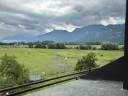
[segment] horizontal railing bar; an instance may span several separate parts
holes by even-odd
[[[69,74],[65,75],[52,78],[44,80],[37,81],[29,83],[28,83],[21,85],[16,86],[7,88],[5,89],[0,90],[0,93],[3,93],[7,95],[5,96],[13,96],[19,94],[20,94],[33,90],[45,87],[59,83],[66,81],[71,80],[75,78],[77,79],[81,76],[86,75],[83,73],[88,72],[89,72],[93,70],[97,69],[99,68],[93,68],[93,69],[81,71],[80,72],[76,72]],[[59,81],[47,84],[39,86],[32,88],[31,87],[26,89],[22,89],[22,90],[16,92],[15,90],[18,90],[16,89],[20,88],[32,85],[38,84],[49,81],[54,80],[65,77],[74,76],[72,75],[76,75],[77,76],[73,77]],[[13,92],[14,90],[15,92]]]
[[[16,86],[7,88],[5,89],[0,90],[0,93],[12,90],[19,88],[20,88],[32,85],[41,83],[49,81],[54,80],[61,78],[70,76],[83,73],[86,72],[88,72],[88,70],[86,70],[84,71],[78,72],[65,75],[52,78],[44,80],[37,81],[29,83],[28,83],[21,85]]]
[[[63,80],[52,83],[40,86],[33,88],[26,89],[19,92],[10,93],[9,95],[5,95],[8,96],[12,96],[25,93],[26,92],[34,90],[45,87],[53,85],[67,81],[75,79],[77,77],[73,77]]]

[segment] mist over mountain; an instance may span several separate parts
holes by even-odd
[[[17,34],[19,35],[9,36],[5,37],[1,39],[1,41],[6,42],[21,42],[22,41],[27,42],[31,42],[38,41],[38,40],[37,36],[36,36],[29,34]]]
[[[48,40],[49,41],[66,42],[123,42],[124,38],[124,31],[125,27],[124,24],[120,24],[116,25],[110,25],[106,26],[102,25],[91,25],[80,28],[76,28],[73,32],[69,32],[65,30],[54,30],[48,33],[36,36],[32,35],[25,34],[20,35],[10,36],[3,38],[2,41],[11,41],[15,40],[20,41],[29,41],[27,42],[34,41],[44,41]]]

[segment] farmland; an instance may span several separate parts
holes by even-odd
[[[31,74],[39,72],[37,73],[40,73],[45,72],[47,76],[48,75],[53,75],[65,72],[69,72],[73,71],[77,61],[79,59],[83,56],[85,56],[90,52],[94,52],[96,53],[97,61],[97,65],[102,66],[122,56],[123,56],[123,51],[118,50],[116,51],[112,51],[94,50],[86,50],[68,49],[45,49],[27,48],[0,48],[0,57],[4,55],[4,54],[11,55],[15,55],[19,63],[24,65],[29,69]]]

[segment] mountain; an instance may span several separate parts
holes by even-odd
[[[102,25],[92,25],[86,26],[82,28],[77,28],[72,32],[70,32],[62,30],[55,30],[51,32],[38,36],[39,40],[43,40],[42,41],[46,40],[55,41],[70,42],[123,42],[124,38],[124,31],[125,27],[124,24],[119,24],[117,25],[110,25],[106,26]]]
[[[47,40],[52,41],[71,41],[70,37],[69,36],[71,33],[65,30],[53,30],[53,31],[39,36],[38,37],[39,40],[43,41]]]
[[[2,39],[2,41],[29,41],[27,42],[32,41],[47,41],[45,40],[51,41],[68,42],[123,42],[124,38],[124,31],[125,27],[124,24],[119,24],[117,25],[110,25],[106,26],[102,25],[91,25],[80,28],[76,28],[73,32],[69,32],[65,30],[54,30],[48,33],[36,36],[28,34],[21,34],[13,36],[9,36]]]

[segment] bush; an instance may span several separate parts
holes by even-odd
[[[0,69],[0,80],[1,78],[0,83],[1,86],[2,84],[1,88],[9,87],[12,86],[25,83],[28,82],[29,82],[29,70],[25,68],[25,67],[21,65],[17,62],[15,57],[13,56],[9,56],[5,55],[1,58]]]
[[[39,43],[35,45],[35,48],[46,48],[46,46],[42,44]]]
[[[33,48],[33,43],[28,43],[28,47],[31,48]]]
[[[64,43],[50,43],[49,45],[48,43],[48,48],[51,49],[65,49],[66,47]]]
[[[85,45],[87,46],[81,45],[80,44],[79,49],[84,50],[88,50],[92,49],[91,45]]]
[[[97,50],[97,47],[92,47],[92,50]]]
[[[73,48],[78,49],[79,49],[79,46],[77,46]]]
[[[56,45],[54,43],[50,43],[47,45],[48,49],[56,49]]]
[[[119,46],[116,44],[106,43],[108,44],[102,44],[101,47],[102,50],[119,50]]]
[[[89,53],[87,56],[83,56],[82,59],[78,60],[78,61],[75,68],[76,71],[89,70],[93,68],[94,68],[98,67],[96,65],[96,59],[97,61],[95,53],[91,53],[93,52]]]
[[[64,43],[56,43],[56,49],[65,49],[66,47]]]

